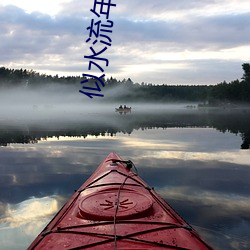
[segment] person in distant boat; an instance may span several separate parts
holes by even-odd
[[[119,109],[122,109],[123,108],[121,104],[119,107]]]
[[[124,105],[124,109],[128,108],[126,106],[126,105]]]

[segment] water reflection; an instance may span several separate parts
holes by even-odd
[[[1,249],[25,249],[51,218],[55,212],[89,176],[110,151],[116,151],[125,159],[130,159],[136,164],[140,176],[148,183],[189,222],[196,227],[203,236],[217,249],[250,249],[250,200],[249,196],[250,192],[249,180],[250,176],[250,155],[248,150],[240,150],[242,139],[241,132],[247,130],[249,126],[238,126],[230,124],[235,117],[228,118],[208,115],[190,113],[181,120],[182,113],[176,114],[168,113],[160,119],[160,114],[152,115],[141,114],[139,118],[132,113],[125,116],[115,116],[113,122],[97,123],[93,125],[78,123],[51,123],[49,127],[41,129],[42,124],[31,127],[25,131],[39,142],[34,144],[24,144],[10,143],[15,133],[24,134],[23,130],[12,129],[13,133],[8,139],[8,147],[0,147],[0,232]],[[223,119],[228,119],[225,126],[215,127]],[[6,134],[11,132],[10,127]]]
[[[16,228],[21,226],[26,225],[25,233],[29,233],[29,234],[33,232],[33,230],[30,230],[35,221],[39,223],[41,222],[43,218],[52,215],[57,212],[59,208],[57,200],[55,197],[51,197],[35,198],[35,197],[24,201],[17,204],[7,204],[4,210],[6,216],[2,219],[0,221],[2,224],[7,225],[12,228]],[[28,227],[27,224],[32,224]]]
[[[6,146],[12,143],[37,143],[39,140],[54,137],[60,138],[60,136],[81,137],[85,138],[89,135],[96,136],[113,136],[119,132],[129,134],[138,129],[165,128],[173,128],[208,127],[216,129],[223,133],[227,131],[241,136],[242,140],[238,148],[249,149],[250,141],[250,110],[200,110],[196,109],[192,110],[181,109],[173,110],[156,108],[151,110],[143,110],[138,107],[130,114],[125,115],[120,115],[110,110],[96,113],[52,113],[39,119],[28,120],[19,118],[19,120],[2,120],[0,123],[0,145]]]
[[[42,230],[46,224],[47,220],[52,218],[57,211],[58,211],[62,204],[59,203],[60,197],[52,197],[35,198],[31,198],[22,202],[15,204],[4,204],[4,207],[2,215],[0,219],[0,233],[1,249],[22,249],[30,244],[30,238],[34,238],[37,234],[37,230]]]

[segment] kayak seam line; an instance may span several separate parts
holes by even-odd
[[[87,185],[84,189],[87,188],[96,182],[110,174],[113,170],[110,170],[110,171],[104,174],[93,181]]]
[[[183,222],[182,221],[180,221],[180,219],[176,215],[180,215],[176,212],[173,213],[174,210],[172,211],[162,201],[161,199],[159,199],[159,197],[157,195],[154,194],[154,192],[153,192],[150,189],[149,192],[154,198],[164,209],[167,210],[180,224],[183,224]],[[180,217],[192,229],[192,227],[182,217]],[[169,207],[172,208],[166,201],[165,202]],[[175,213],[177,214],[175,215]]]
[[[166,205],[162,202],[160,198],[154,194],[151,190],[149,190],[150,194],[158,201],[160,205],[164,207],[170,214],[174,216],[174,218],[182,224],[182,223],[177,216],[178,216],[187,224],[183,226],[186,227],[190,232],[193,236],[201,242],[205,244],[209,249],[214,249],[210,247],[199,235],[193,228],[190,224],[183,219],[181,215],[179,215],[165,200],[165,203],[173,210],[168,209]]]
[[[149,241],[133,238],[134,236],[138,236],[149,233],[161,230],[180,229],[188,230],[184,227],[180,226],[169,226],[167,227],[160,227],[132,233],[127,235],[117,235],[117,240],[121,240],[125,239],[129,240],[142,242],[146,243],[160,246],[165,247],[169,247],[175,249],[180,249],[187,250],[187,248],[180,247],[156,242]],[[104,244],[112,242],[114,239],[114,235],[106,234],[100,234],[88,232],[68,231],[55,231],[52,233],[62,233],[90,235],[99,236],[112,237],[112,239],[109,239],[97,242],[92,243],[84,246],[80,246],[75,248],[71,248],[71,250],[82,249],[82,247],[86,248],[102,244]]]
[[[120,183],[106,183],[104,184],[100,184],[88,187],[89,188],[87,189],[93,188],[105,186],[120,185],[122,184]],[[130,186],[134,186],[141,187],[141,185],[139,184],[127,183],[126,185],[126,183],[123,185]],[[79,190],[78,192],[84,191],[84,190],[88,188],[84,188],[84,189]]]
[[[57,225],[58,225],[63,218],[71,208],[78,198],[80,194],[81,193],[76,193],[75,192],[76,196],[74,199],[65,210],[64,212],[63,210],[65,207],[68,203],[65,203],[65,204],[58,212],[54,217],[50,223],[46,228],[45,226],[45,228],[41,234],[42,238],[41,239],[52,231],[56,226]],[[53,223],[52,225],[53,221],[60,212],[61,212],[63,211],[63,213],[54,224]],[[52,227],[52,230],[46,231],[45,231],[48,226],[52,224],[51,229]]]
[[[160,230],[180,229],[183,229],[189,231],[189,229],[188,229],[184,226],[174,225],[175,224],[166,226],[161,227],[157,227],[152,229],[149,229],[141,231],[134,232],[130,234],[126,235],[118,235],[117,237],[122,239],[125,238],[125,239],[130,237],[133,236],[140,235],[144,234],[149,233]],[[115,235],[109,234],[94,233],[90,232],[76,231],[65,230],[65,228],[57,228],[59,229],[48,231],[47,230],[47,234],[59,233],[63,233],[68,234],[66,233],[73,234],[79,234],[99,236],[108,236],[112,237]]]
[[[123,220],[119,220],[115,222],[118,224],[143,224],[156,225],[175,226],[179,226],[179,225],[171,223],[164,222],[152,221],[135,221]],[[83,225],[72,226],[66,227],[58,227],[59,230],[69,229],[78,228],[82,228],[92,226],[101,226],[106,225],[113,224],[113,221],[105,221],[103,222],[94,223]]]
[[[115,169],[114,169],[104,174],[87,185],[85,188],[78,190],[78,192],[81,192],[89,188],[96,187],[91,185],[95,184],[94,183],[102,179],[110,174],[110,173],[115,172],[132,180],[139,184],[139,186],[143,187],[147,190],[152,190],[153,188],[149,186],[144,185],[143,183],[138,180],[134,179],[134,178],[123,173]],[[131,171],[134,174],[132,175],[138,176],[137,174]],[[100,186],[102,185],[104,184],[100,184]],[[122,184],[121,182],[120,184]]]

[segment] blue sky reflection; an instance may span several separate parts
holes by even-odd
[[[87,136],[86,138],[62,137],[43,140],[35,144],[12,144],[7,147],[0,148],[0,174],[1,178],[0,187],[0,222],[1,240],[4,249],[18,249],[25,248],[41,230],[55,212],[90,175],[110,151],[116,151],[125,159],[131,159],[135,164],[141,177],[158,192],[189,222],[199,228],[203,235],[219,249],[244,249],[244,245],[250,247],[249,234],[245,229],[250,227],[250,217],[248,211],[250,211],[249,187],[250,171],[249,165],[250,159],[249,151],[239,150],[238,146],[241,142],[241,136],[227,132],[222,133],[217,130],[209,128],[161,128],[157,129],[136,129],[129,135],[125,133],[118,133],[114,136]],[[15,244],[9,240],[15,235]],[[218,234],[224,235],[218,240]]]

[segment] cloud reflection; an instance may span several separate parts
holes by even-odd
[[[89,136],[85,138],[71,137],[60,137],[60,140],[54,138],[31,145],[12,144],[8,147],[2,149],[0,153],[1,159],[0,163],[1,177],[0,187],[1,191],[0,198],[3,202],[0,206],[0,211],[3,215],[0,219],[1,230],[0,241],[4,242],[7,237],[11,241],[14,234],[19,237],[18,242],[23,242],[22,237],[27,241],[27,246],[42,229],[52,215],[60,206],[58,196],[52,196],[58,194],[68,199],[74,189],[78,188],[90,175],[109,152],[115,150],[125,159],[131,159],[135,164],[141,177],[150,185],[155,187],[156,191],[174,207],[186,220],[192,224],[217,231],[216,235],[210,241],[221,247],[216,249],[243,249],[242,244],[249,235],[249,213],[250,209],[249,186],[250,169],[247,164],[250,160],[249,152],[236,150],[235,146],[240,142],[240,137],[226,132],[222,133],[214,129],[206,128],[168,128],[166,129],[150,129],[146,130],[134,129],[132,135],[117,133],[115,137],[103,136]],[[216,238],[220,232],[230,238],[220,238],[216,244]],[[10,249],[24,249],[24,245]],[[234,239],[236,237],[244,237],[242,241]],[[28,199],[29,196],[44,197]],[[5,245],[10,247],[10,241]],[[118,116],[119,119],[126,118]]]
[[[50,217],[57,212],[59,208],[59,204],[56,197],[50,196],[52,197],[35,198],[31,198],[15,205],[11,204],[7,204],[5,212],[5,216],[0,219],[0,224],[13,228],[19,227],[25,225],[25,233],[33,235],[34,233],[34,229],[33,227],[37,228],[37,222],[41,223],[42,219]]]
[[[231,163],[243,165],[249,167],[250,157],[249,152],[245,151],[235,150],[231,150],[233,151],[229,151],[211,152],[191,152],[171,151],[166,151],[154,152],[152,156],[150,157],[154,157],[160,159],[178,159],[189,160],[210,161],[217,161]]]
[[[211,207],[216,206],[220,208],[215,215],[210,214],[210,218],[214,216],[219,216],[226,215],[230,214],[235,216],[239,216],[242,214],[248,214],[250,210],[250,198],[248,197],[238,195],[234,194],[228,194],[217,192],[201,191],[203,190],[197,189],[196,192],[193,188],[185,187],[178,187],[165,187],[157,188],[157,193],[159,193],[164,199],[168,200],[169,198],[181,201],[185,201],[187,203],[199,204],[201,206],[209,206]]]
[[[3,214],[0,218],[0,235],[1,249],[8,250],[14,250],[25,249],[34,239],[42,230],[45,226],[52,218],[62,205],[61,203],[64,202],[61,197],[57,196],[49,196],[41,198],[34,198],[34,197],[16,204],[0,204],[1,212]]]
[[[211,192],[199,189],[195,189],[188,187],[165,187],[157,188],[156,191],[168,202],[173,206],[175,210],[181,214],[187,221],[193,225],[204,238],[213,245],[215,249],[249,249],[250,245],[250,223],[249,225],[250,198],[244,196],[219,192]],[[205,227],[201,225],[206,225],[206,229]]]

